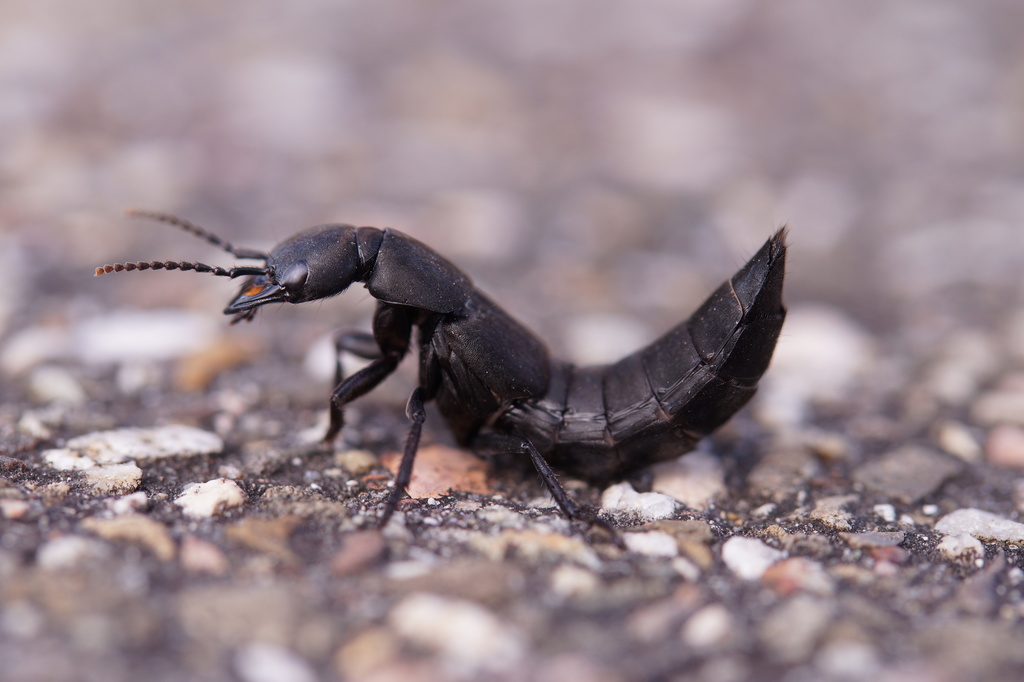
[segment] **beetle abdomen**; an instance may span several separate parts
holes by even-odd
[[[553,362],[550,387],[544,398],[516,402],[496,419],[494,429],[528,438],[554,467],[596,483],[616,479],[645,466],[689,452],[700,439],[718,428],[751,399],[772,355],[785,315],[782,292],[785,258],[785,230],[779,230],[732,279],[726,281],[687,319],[648,346],[612,365],[581,367]]]

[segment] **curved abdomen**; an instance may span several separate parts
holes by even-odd
[[[759,380],[769,364],[785,316],[782,295],[785,260],[785,230],[778,231],[745,266],[716,290],[689,319],[672,329],[650,345],[609,366],[578,367],[565,363],[553,363],[550,387],[544,398],[515,403],[494,422],[493,429],[529,438],[553,467],[596,483],[614,480],[645,466],[690,452],[699,439],[722,425],[754,395]]]

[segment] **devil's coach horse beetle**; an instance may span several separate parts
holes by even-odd
[[[240,259],[262,261],[263,265],[226,268],[185,261],[154,261],[104,265],[94,274],[148,269],[191,270],[232,278],[248,277],[224,312],[235,322],[251,320],[260,306],[276,302],[302,303],[334,296],[360,281],[378,301],[371,334],[352,332],[336,336],[336,346],[372,361],[367,367],[344,379],[339,359],[336,386],[330,399],[330,424],[323,442],[331,443],[343,428],[343,406],[372,390],[394,371],[410,347],[413,327],[418,329],[419,383],[409,398],[406,413],[412,422],[393,489],[380,521],[389,519],[409,482],[425,416],[424,402],[435,401],[458,442],[480,454],[527,454],[561,510],[571,519],[596,520],[573,502],[555,476],[553,468],[601,485],[654,463],[682,455],[726,421],[751,398],[771,358],[786,314],[782,299],[787,229],[779,229],[731,279],[724,282],[689,318],[646,347],[611,365],[580,367],[550,358],[544,344],[475,287],[466,275],[426,245],[396,230],[335,224],[314,227],[285,240],[269,253],[236,247],[192,223],[168,214],[132,211],[136,215],[171,224],[204,239]]]

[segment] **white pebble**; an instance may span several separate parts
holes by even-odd
[[[23,518],[27,514],[31,508],[31,503],[26,500],[16,499],[10,499],[0,498],[0,518],[15,519]]]
[[[946,452],[968,462],[976,463],[981,460],[982,450],[981,446],[968,427],[957,421],[945,421],[938,426],[935,433],[936,442]]]
[[[229,508],[239,506],[245,503],[246,497],[245,493],[235,481],[221,478],[202,483],[194,483],[185,487],[182,493],[174,502],[182,508],[184,514],[192,518],[208,518],[218,514]]]
[[[730,635],[733,629],[733,621],[728,609],[723,604],[710,604],[693,614],[685,624],[682,630],[682,638],[689,645],[699,649],[712,647],[725,641]]]
[[[849,317],[833,308],[812,305],[792,308],[787,316],[786,331],[780,338],[772,362],[772,371],[767,374],[762,384],[762,393],[757,408],[759,417],[769,423],[795,424],[802,422],[810,403],[817,400],[838,401],[846,400],[851,387],[871,364],[875,353],[871,336]]]
[[[594,572],[571,564],[564,564],[557,567],[553,572],[550,579],[550,586],[553,592],[563,597],[571,598],[585,597],[595,592],[600,586],[600,581]]]
[[[35,401],[42,403],[61,403],[67,405],[79,405],[85,402],[87,397],[85,391],[75,377],[65,368],[53,365],[44,365],[33,370],[29,378],[28,387],[30,394]]]
[[[678,556],[678,546],[674,537],[666,533],[658,531],[636,532],[623,534],[623,541],[629,550],[646,556],[672,558]]]
[[[292,682],[316,682],[318,676],[309,663],[290,650],[269,643],[252,643],[239,650],[234,658],[235,670],[244,682],[275,682],[281,680]]]
[[[37,562],[41,568],[53,570],[72,568],[87,560],[105,558],[109,553],[108,545],[98,540],[79,536],[70,535],[59,537],[48,541],[39,548],[36,557]]]
[[[34,411],[27,411],[22,414],[17,423],[17,427],[18,431],[30,437],[41,440],[50,440],[52,437],[52,431],[40,414]]]
[[[119,497],[110,500],[108,504],[112,512],[118,515],[122,515],[136,512],[143,511],[148,507],[149,501],[148,497],[145,492],[139,491]]]
[[[481,606],[468,601],[446,598],[426,593],[415,593],[405,598],[393,608],[388,619],[392,628],[402,636],[416,645],[438,652],[457,673],[466,674],[507,670],[526,654],[525,640],[520,632]]]
[[[673,559],[671,563],[673,570],[686,580],[690,582],[695,582],[700,578],[701,570],[698,565],[686,558],[680,556]]]
[[[168,360],[184,356],[207,346],[211,343],[217,332],[217,321],[210,316],[170,309],[166,310],[132,311],[126,310],[116,311],[85,320],[74,329],[74,347],[82,361],[94,364]]]
[[[734,536],[726,541],[722,547],[722,558],[727,567],[744,580],[758,580],[772,564],[784,557],[784,552],[773,548],[759,540],[740,536]]]
[[[951,560],[973,562],[981,559],[984,555],[984,548],[980,540],[967,533],[948,534],[935,548]]]
[[[966,533],[976,538],[983,540],[1011,542],[1024,542],[1024,524],[1008,520],[995,514],[974,508],[963,508],[955,511],[945,516],[936,524],[935,529],[947,535],[952,535]]]
[[[14,333],[9,337],[0,352],[0,371],[10,376],[23,372],[43,362],[65,357],[70,349],[70,336],[65,329],[46,327],[30,327]]]
[[[141,428],[127,428],[87,434],[68,440],[66,447],[92,457],[97,463],[115,463],[130,459],[155,459],[174,456],[184,457],[196,455],[219,453],[223,448],[223,441],[216,434],[196,428],[182,425],[169,425],[161,427]]]
[[[647,522],[670,517],[675,514],[677,503],[675,499],[667,495],[656,493],[638,493],[627,481],[609,487],[602,493],[601,506],[604,511],[623,513],[630,515],[640,521]]]
[[[83,455],[77,451],[65,448],[59,448],[57,449],[50,449],[43,452],[43,459],[52,468],[63,471],[86,470],[97,466],[96,462],[90,457]]]
[[[694,452],[671,462],[654,467],[654,476],[652,490],[672,497],[688,507],[699,510],[707,509],[712,500],[725,491],[724,468],[720,459],[708,453]]]
[[[104,495],[122,495],[135,491],[141,483],[143,472],[133,461],[124,463],[103,465],[90,468],[85,471],[85,481],[93,493]]]
[[[873,512],[883,520],[889,523],[894,522],[897,518],[897,512],[895,508],[892,504],[878,504],[873,507]]]

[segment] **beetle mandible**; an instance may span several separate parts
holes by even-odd
[[[382,524],[390,517],[408,485],[426,414],[424,404],[434,400],[458,443],[482,455],[504,453],[528,456],[563,513],[571,519],[596,520],[571,499],[555,476],[554,469],[603,485],[649,465],[683,455],[737,412],[754,394],[771,358],[786,314],[782,300],[787,228],[780,228],[743,267],[711,294],[693,315],[644,348],[613,364],[583,367],[550,358],[544,343],[472,285],[468,276],[424,244],[396,230],[336,224],[317,226],[287,239],[269,252],[238,248],[193,223],[165,213],[130,212],[176,226],[243,260],[263,261],[261,265],[225,268],[187,261],[145,261],[101,266],[94,274],[148,269],[193,270],[230,278],[247,277],[224,311],[235,322],[251,320],[260,306],[277,302],[301,303],[332,297],[360,281],[378,301],[370,333],[350,332],[336,336],[336,347],[372,361],[346,379],[339,364],[324,443],[332,443],[344,425],[344,406],[375,388],[397,368],[415,340],[419,353],[419,379],[405,409],[411,422],[394,488],[382,512]]]

